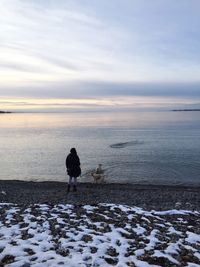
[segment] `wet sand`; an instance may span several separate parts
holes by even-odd
[[[25,206],[31,204],[41,203],[52,204],[66,203],[78,205],[87,204],[109,203],[118,204],[123,204],[133,206],[139,206],[148,210],[152,209],[159,210],[164,210],[177,208],[177,201],[179,203],[178,208],[192,210],[200,210],[200,187],[172,186],[148,185],[118,184],[104,184],[82,183],[78,184],[78,191],[67,193],[67,184],[62,182],[32,182],[16,181],[0,180],[0,203],[14,203]]]

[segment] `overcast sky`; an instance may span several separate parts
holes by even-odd
[[[95,105],[99,100],[99,104],[117,105],[121,103],[131,105],[136,104],[144,99],[144,103],[161,103],[165,102],[196,103],[200,102],[200,0],[194,0],[74,0],[0,0],[0,108],[13,102],[21,107],[31,104],[38,106],[37,99],[42,98],[44,105],[50,105],[51,102],[58,105],[74,104],[77,99],[79,104],[82,98],[82,105]]]

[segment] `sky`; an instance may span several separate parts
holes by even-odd
[[[0,110],[61,110],[77,108],[87,109],[100,108],[114,108],[184,106],[200,106],[200,0],[74,0],[0,0]]]

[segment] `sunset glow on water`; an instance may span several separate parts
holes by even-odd
[[[0,155],[1,159],[0,164],[1,171],[0,175],[0,179],[14,179],[38,181],[52,180],[57,181],[67,181],[65,169],[65,158],[72,146],[76,147],[81,159],[83,174],[80,181],[91,181],[90,171],[95,168],[101,162],[105,170],[108,182],[159,184],[200,184],[200,161],[200,143],[199,139],[200,123],[198,112],[169,112],[105,112],[83,113],[35,114],[3,114],[0,118]]]

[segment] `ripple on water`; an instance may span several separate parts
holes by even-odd
[[[141,141],[135,140],[136,141],[121,142],[113,144],[110,145],[111,148],[123,148],[136,145],[140,145],[144,143],[145,142]]]

